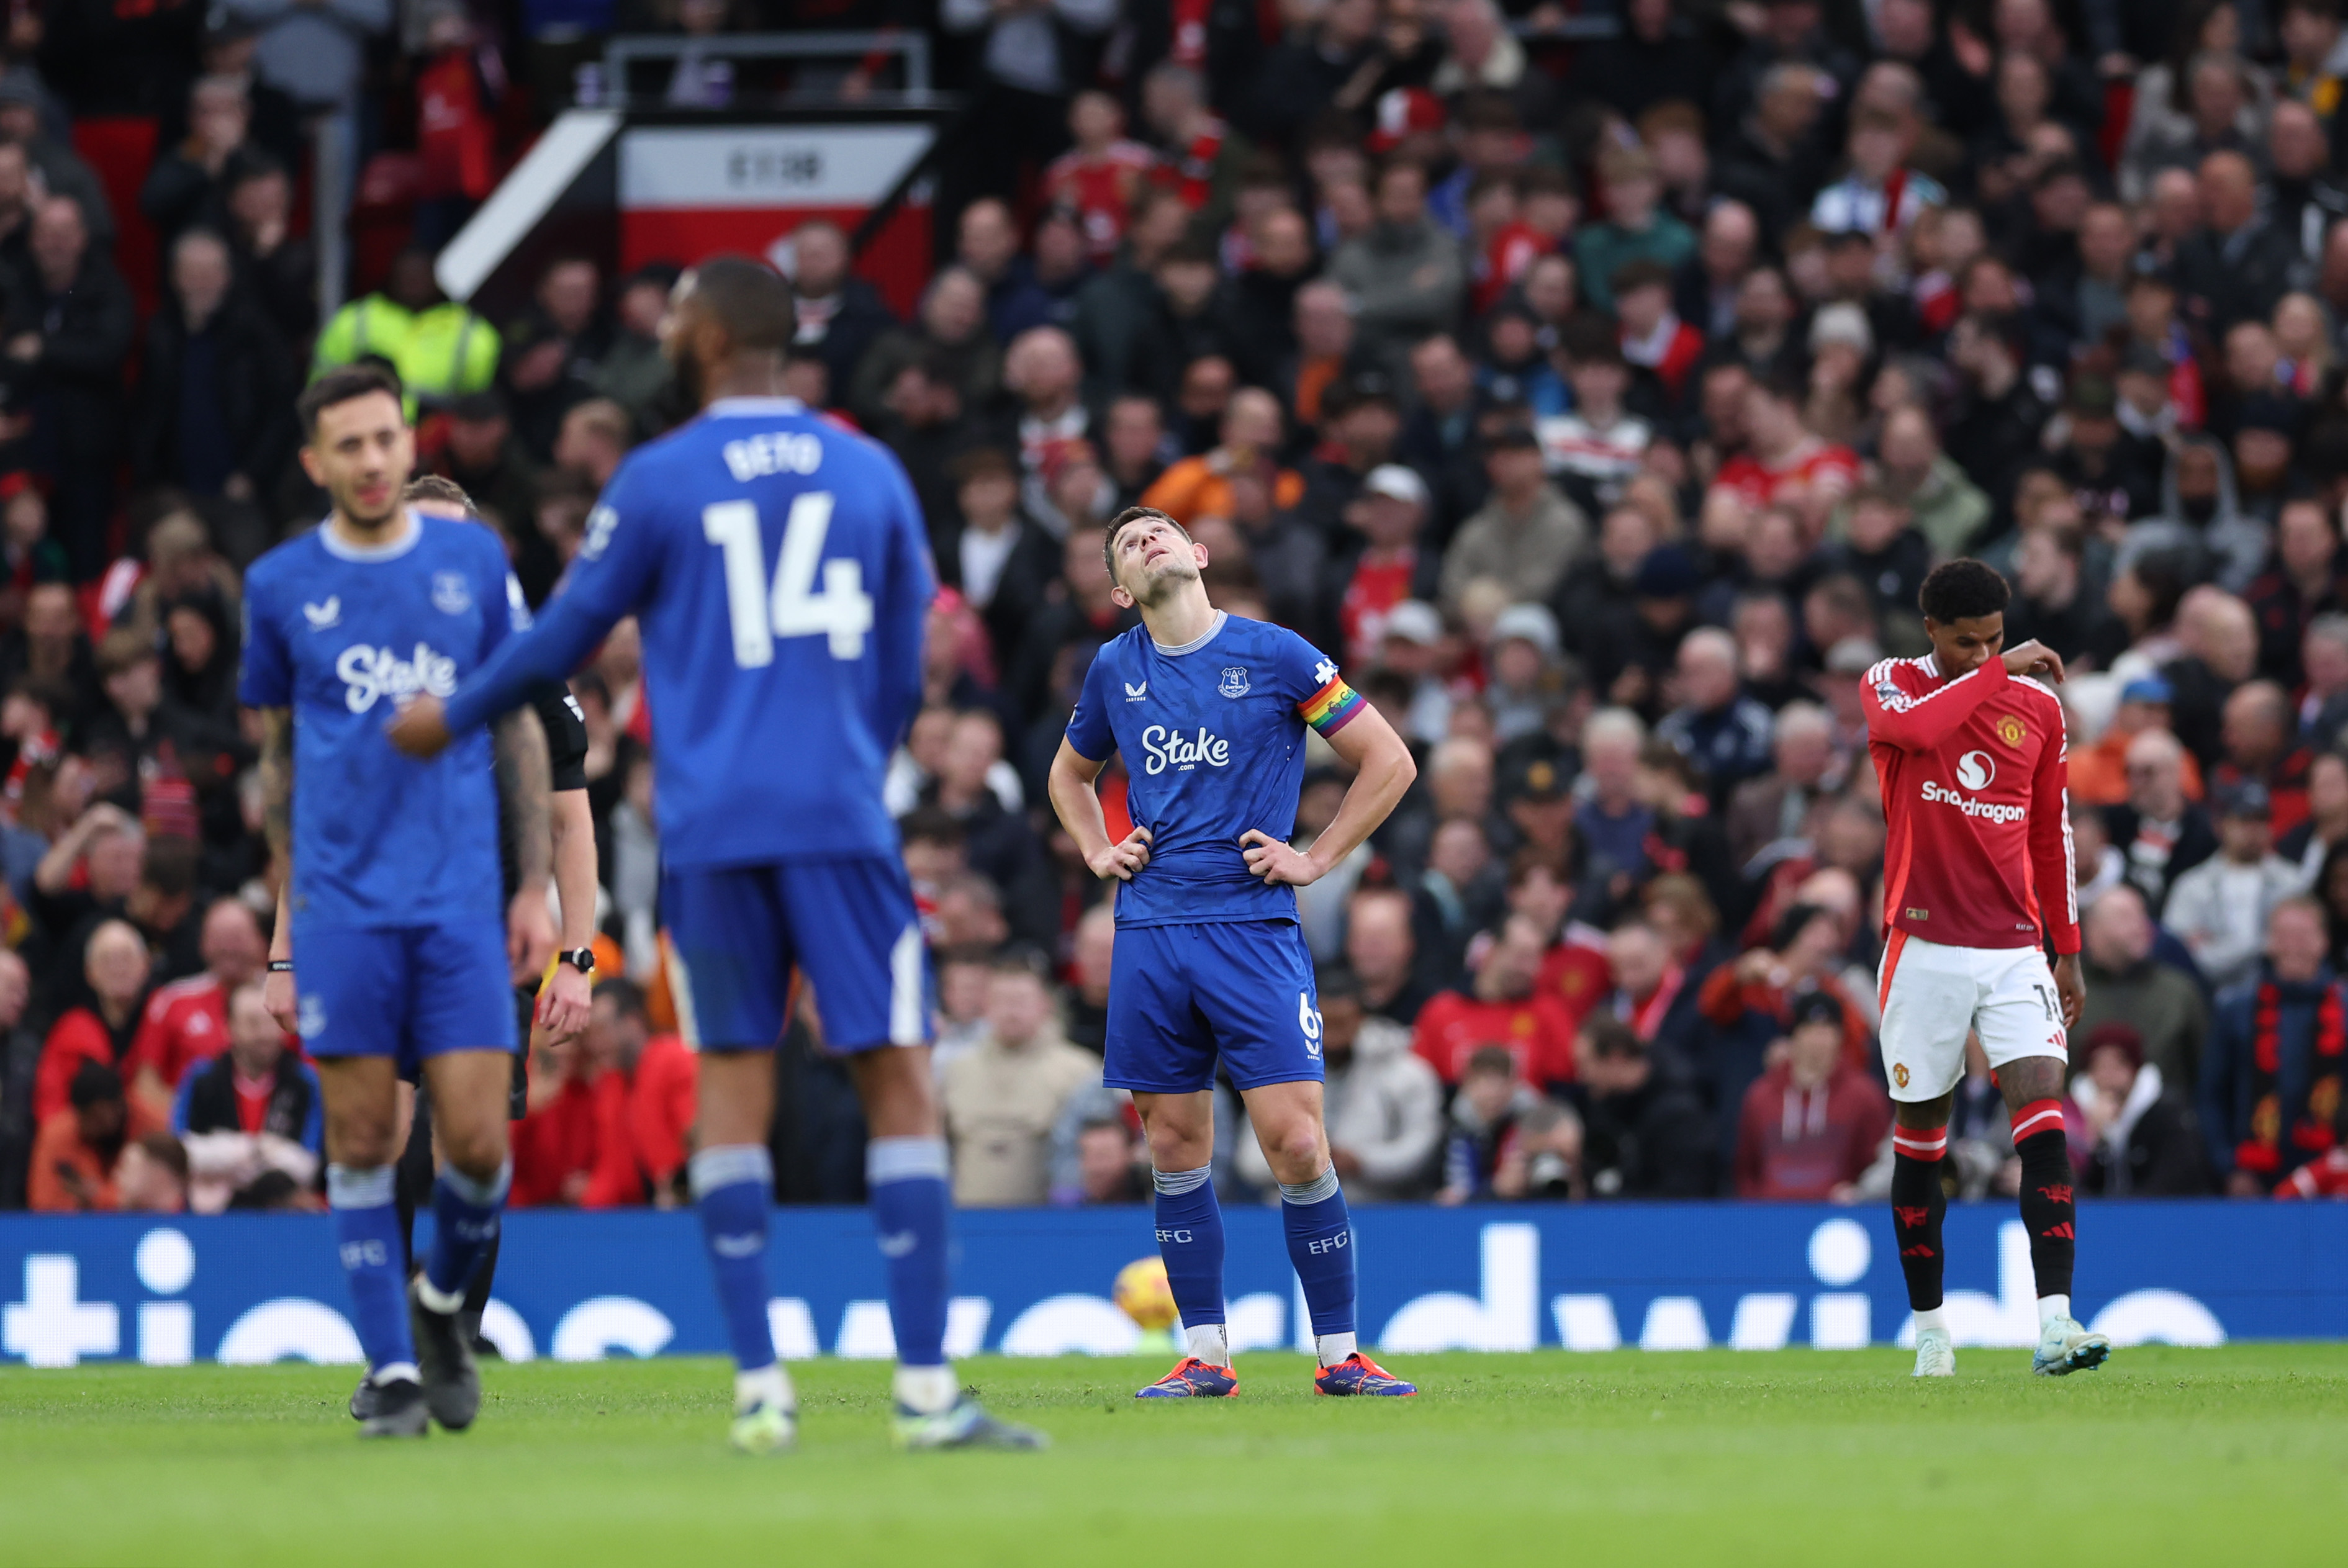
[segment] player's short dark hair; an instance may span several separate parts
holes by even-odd
[[[329,407],[378,393],[388,394],[396,404],[402,401],[403,388],[397,375],[386,365],[373,361],[362,361],[326,372],[304,388],[296,402],[297,415],[305,440],[315,437],[318,416]]]
[[[609,999],[619,1017],[645,1020],[649,1018],[647,1003],[642,986],[622,975],[599,981],[592,989],[592,997],[597,999]]]
[[[413,478],[403,490],[402,500],[407,503],[429,502],[461,507],[469,515],[477,511],[473,500],[461,486],[452,479],[437,474],[427,474]]]
[[[711,257],[694,267],[691,298],[724,328],[735,347],[742,352],[784,354],[798,333],[795,306],[789,285],[775,269],[744,255],[726,253]]]
[[[1187,529],[1178,521],[1163,511],[1148,507],[1136,506],[1126,508],[1111,519],[1105,533],[1103,546],[1104,563],[1113,584],[1117,582],[1115,550],[1117,539],[1123,528],[1136,522],[1154,520],[1162,521],[1172,527],[1186,538],[1189,538]]]
[[[1918,594],[1918,606],[1927,619],[1941,625],[2003,613],[2010,601],[2011,590],[2003,577],[1987,563],[1968,557],[1944,562],[1929,572]]]

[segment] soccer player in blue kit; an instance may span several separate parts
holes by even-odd
[[[334,506],[324,525],[264,554],[247,573],[241,701],[262,715],[268,835],[283,872],[264,998],[317,1062],[324,1103],[328,1197],[374,1394],[362,1430],[369,1436],[424,1436],[428,1419],[462,1430],[479,1410],[479,1381],[459,1313],[469,1279],[497,1233],[510,1175],[506,1112],[516,1032],[499,856],[499,799],[490,737],[481,733],[428,764],[401,757],[382,733],[386,716],[419,695],[448,693],[525,620],[501,544],[489,529],[417,515],[401,503],[414,453],[396,379],[378,367],[355,366],[328,373],[300,397],[304,467]],[[397,1078],[419,1071],[432,1096],[446,1163],[434,1186],[435,1240],[420,1273],[407,1283],[394,1197]],[[543,789],[507,792],[518,843],[546,841]],[[499,723],[494,764],[510,774],[538,722],[526,709]]]
[[[920,508],[901,467],[889,451],[776,395],[797,320],[789,288],[771,269],[740,257],[715,257],[681,279],[664,328],[664,347],[701,416],[630,455],[606,487],[564,586],[537,623],[457,689],[411,703],[392,732],[403,750],[427,755],[522,701],[530,682],[567,674],[624,614],[640,617],[648,688],[657,695],[654,743],[671,981],[686,1041],[700,1051],[697,1139],[688,1169],[737,1367],[732,1440],[754,1452],[786,1447],[796,1438],[796,1399],[770,1340],[766,1261],[775,1050],[788,1021],[793,964],[810,980],[827,1047],[846,1058],[870,1129],[866,1167],[898,1354],[895,1437],[906,1448],[1042,1447],[1041,1434],[996,1419],[963,1394],[944,1355],[949,1211],[947,1153],[931,1081],[927,960],[897,832],[880,796],[884,765],[919,703],[923,620],[933,591]]]
[[[1384,821],[1416,775],[1406,744],[1319,651],[1291,630],[1215,610],[1200,580],[1208,552],[1163,512],[1133,507],[1112,521],[1105,546],[1117,603],[1139,609],[1143,623],[1104,646],[1093,662],[1048,779],[1052,804],[1097,876],[1117,879],[1104,1081],[1132,1091],[1149,1147],[1156,1194],[1156,1234],[1188,1340],[1182,1361],[1138,1398],[1229,1397],[1237,1393],[1225,1323],[1223,1225],[1212,1184],[1212,1077],[1218,1054],[1237,1087],[1280,1190],[1286,1240],[1313,1323],[1319,1394],[1408,1396],[1417,1391],[1357,1349],[1354,1261],[1348,1214],[1323,1125],[1321,1018],[1294,893],[1342,861]],[[1306,854],[1290,846],[1310,726],[1356,772],[1337,815]],[[1132,832],[1113,844],[1094,783],[1113,751],[1126,758]]]

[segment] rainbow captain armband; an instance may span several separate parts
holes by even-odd
[[[1298,710],[1306,723],[1324,737],[1332,736],[1357,716],[1366,705],[1362,696],[1333,671],[1325,683],[1298,704]]]

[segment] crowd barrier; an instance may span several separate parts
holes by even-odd
[[[1364,1339],[1386,1351],[1817,1347],[1843,1349],[1906,1339],[1908,1312],[1888,1216],[1873,1206],[1623,1204],[1555,1207],[1363,1207],[1354,1214]],[[0,1348],[8,1361],[51,1367],[132,1358],[150,1364],[359,1359],[328,1218],[304,1215],[51,1217],[0,1215]],[[2122,1343],[2348,1337],[2348,1204],[2190,1202],[2082,1205],[2076,1315]],[[693,1214],[526,1212],[510,1216],[486,1330],[510,1359],[719,1352],[726,1347]],[[1117,1269],[1155,1249],[1147,1209],[973,1212],[957,1216],[951,1350],[1035,1356],[1133,1351],[1138,1332],[1109,1299]],[[861,1210],[784,1209],[773,1214],[769,1317],[784,1357],[886,1358],[893,1348],[875,1238]],[[2037,1337],[2027,1234],[2005,1204],[1954,1205],[1947,1217],[1949,1308],[1959,1344],[2023,1346]],[[1310,1344],[1307,1326],[1274,1211],[1228,1213],[1230,1312],[1236,1349]]]

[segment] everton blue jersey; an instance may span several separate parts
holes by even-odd
[[[657,774],[657,816],[664,864],[681,869],[899,852],[898,834],[880,797],[885,764],[920,700],[922,622],[933,589],[919,507],[898,460],[881,446],[812,415],[793,399],[721,399],[698,418],[629,455],[606,488],[565,582],[528,634],[519,637],[448,704],[448,724],[460,733],[522,700],[532,679],[567,674],[623,615],[639,616]]]
[[[498,807],[489,736],[475,733],[431,762],[416,762],[394,750],[383,731],[397,709],[419,692],[446,697],[528,618],[499,540],[486,527],[409,515],[410,532],[384,547],[355,548],[318,528],[270,551],[252,565],[245,580],[244,651],[239,697],[247,706],[291,708],[294,731],[292,912],[297,929],[431,926],[500,915]]]
[[[1246,866],[1241,835],[1256,828],[1284,843],[1292,835],[1303,773],[1305,727],[1331,735],[1359,714],[1365,702],[1340,677],[1335,663],[1301,637],[1279,626],[1221,614],[1213,630],[1181,649],[1162,648],[1139,626],[1107,643],[1093,662],[1066,735],[1076,753],[1097,761],[1121,751],[1131,780],[1127,802],[1133,822],[1151,832],[1150,861],[1117,893],[1116,917],[1120,927],[1297,917],[1292,887],[1266,885]]]

